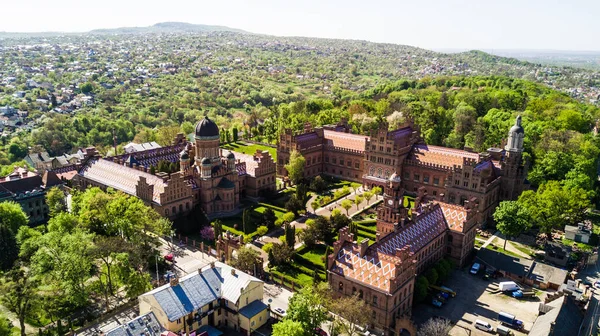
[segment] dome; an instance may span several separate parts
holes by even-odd
[[[399,175],[395,172],[390,176],[389,181],[394,182],[401,182],[401,179]]]
[[[183,160],[189,160],[189,155],[188,153],[185,149],[180,152],[180,159]]]
[[[201,120],[196,124],[195,131],[195,136],[198,137],[218,137],[219,135],[219,129],[217,125],[211,120],[206,116],[205,117],[205,118]]]
[[[205,157],[201,160],[202,165],[209,165],[211,164],[211,160],[209,158]]]
[[[227,154],[227,159],[235,159],[235,154],[234,156],[233,152],[229,152],[228,156]]]
[[[524,134],[524,130],[522,126],[521,125],[521,115],[517,116],[517,117],[514,125],[512,126],[510,130],[510,133]]]

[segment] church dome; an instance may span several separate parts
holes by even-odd
[[[189,160],[189,156],[188,152],[185,149],[180,152],[180,160]]]
[[[517,117],[514,125],[512,126],[510,130],[510,133],[524,134],[524,130],[522,126],[521,125],[521,115],[517,116]]]
[[[201,160],[201,164],[204,165],[209,165],[211,164],[211,160],[209,158],[205,157]]]
[[[219,129],[217,125],[211,120],[206,115],[205,118],[201,120],[196,124],[195,131],[195,136],[198,137],[218,137],[219,135]]]

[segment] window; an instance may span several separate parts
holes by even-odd
[[[383,152],[384,149],[383,146],[380,146],[379,149],[379,151]]]
[[[377,296],[373,296],[373,305],[376,306],[378,305],[378,298]]]
[[[385,178],[388,179],[390,175],[390,171],[388,170],[386,170],[385,173]]]
[[[386,150],[387,153],[391,153],[391,148],[389,147],[387,147]]]
[[[359,299],[362,299],[363,297],[363,291],[361,290],[359,290]]]
[[[359,169],[360,165],[358,161],[356,161],[355,164],[355,168],[358,169]]]
[[[376,312],[374,311],[372,311],[372,321],[376,321]]]
[[[383,171],[380,167],[377,172],[377,177],[381,178],[381,177],[383,173]]]
[[[375,151],[376,150],[376,146],[374,145],[372,145],[372,150]]]
[[[452,243],[451,242],[453,241],[453,237],[454,236],[450,235],[448,237],[448,242]]]
[[[419,182],[420,180],[420,175],[418,174],[414,174],[414,180],[415,182]]]
[[[356,291],[356,289],[354,286],[352,289],[352,295],[355,295]]]
[[[410,179],[410,172],[406,171],[404,173],[404,179],[406,180]]]
[[[459,180],[455,180],[455,185],[460,185],[460,181]]]
[[[251,326],[254,326],[255,325],[255,321],[252,321],[251,324]]]
[[[477,185],[476,183],[473,183],[472,186],[473,189],[476,189]]]
[[[439,178],[435,177],[433,179],[433,184],[434,186],[438,186],[439,184]]]
[[[341,282],[339,282],[338,290],[341,291],[343,291],[343,283]]]
[[[340,159],[340,164],[339,162],[340,165],[344,165],[344,159],[342,159],[344,158]]]
[[[470,174],[468,173],[464,173],[464,177],[467,178],[469,178]]]
[[[428,184],[429,182],[429,177],[428,175],[424,175],[423,179],[423,183]]]
[[[329,157],[327,156],[325,156],[325,162],[328,163],[329,161]]]
[[[468,181],[464,181],[463,184],[464,187],[468,187]]]
[[[337,163],[337,158],[333,157],[332,159],[332,163],[335,164]]]
[[[437,194],[437,190],[433,190],[432,194],[434,195],[432,196],[436,196]]]

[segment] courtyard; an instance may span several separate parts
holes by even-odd
[[[524,328],[523,332],[511,329],[514,335],[526,335],[531,328],[538,314],[538,307],[541,299],[537,297],[526,300],[518,300],[498,292],[498,283],[506,280],[501,278],[497,279],[484,280],[479,276],[469,274],[468,269],[462,270],[455,270],[444,285],[451,288],[457,293],[456,298],[451,298],[440,308],[435,307],[426,301],[413,307],[414,312],[413,317],[416,324],[420,325],[433,317],[442,317],[451,320],[453,327],[449,335],[488,335],[490,334],[474,328],[473,324],[477,318],[491,324],[495,330],[499,323],[497,316],[499,312],[505,312],[513,315],[524,322]]]

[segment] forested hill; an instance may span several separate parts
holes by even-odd
[[[146,27],[125,27],[110,29],[97,29],[87,32],[90,34],[137,34],[160,33],[187,33],[210,32],[221,32],[223,31],[241,33],[248,33],[243,30],[224,26],[211,25],[195,24],[180,22],[162,22]]]

